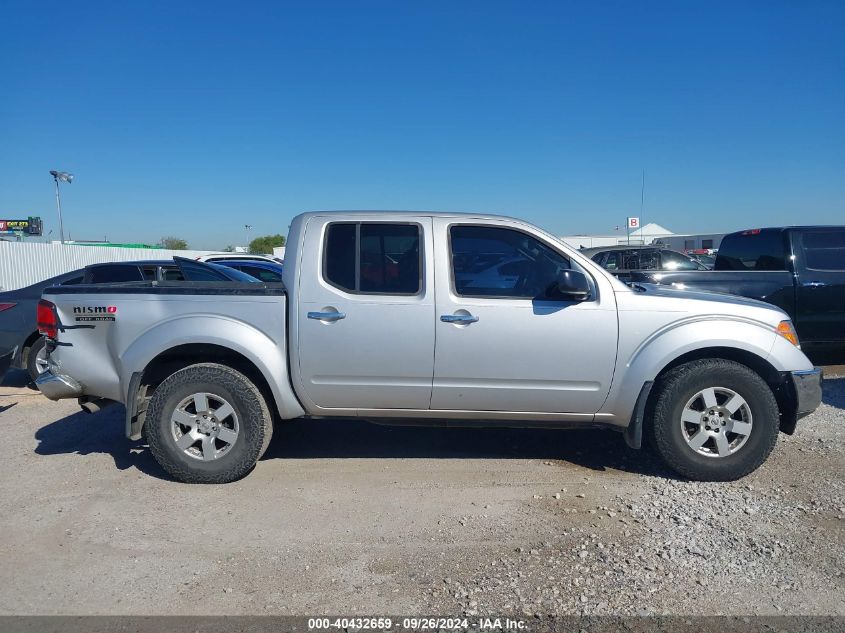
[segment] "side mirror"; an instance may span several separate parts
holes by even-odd
[[[585,274],[576,270],[565,270],[560,272],[554,285],[555,294],[565,299],[577,301],[583,301],[589,298],[591,291],[589,282]]]

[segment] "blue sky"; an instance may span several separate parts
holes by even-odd
[[[521,216],[557,233],[607,233],[639,211],[641,170],[646,169],[645,219],[678,231],[725,231],[756,225],[845,222],[845,2],[826,2],[349,2],[19,2],[4,0],[0,32],[0,219],[41,215],[58,236],[50,168],[72,171],[77,179],[63,190],[65,230],[75,238],[154,242],[164,235],[182,236],[199,249],[244,243],[243,223],[253,224],[253,235],[286,231],[291,218],[302,210],[352,208],[490,211]]]

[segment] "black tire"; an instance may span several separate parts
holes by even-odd
[[[26,353],[26,369],[33,382],[39,377],[41,372],[38,369],[36,363],[39,354],[44,351],[46,344],[46,339],[42,336],[37,338],[27,350]]]
[[[269,443],[272,427],[272,418],[264,398],[258,388],[240,372],[220,364],[204,363],[190,366],[171,375],[157,387],[151,399],[145,422],[149,447],[154,457],[164,470],[179,481],[187,483],[228,483],[243,477],[252,469]],[[207,461],[191,456],[177,446],[171,420],[179,404],[194,393],[207,393],[226,401],[230,404],[239,423],[238,437],[220,457]],[[189,450],[202,454],[203,449],[195,447]]]
[[[704,481],[732,481],[743,477],[755,470],[766,460],[775,446],[779,429],[779,409],[771,389],[759,375],[745,365],[723,359],[703,359],[677,366],[661,378],[655,386],[652,414],[645,429],[651,444],[669,468],[690,479]],[[687,443],[681,421],[681,416],[688,401],[701,391],[713,387],[720,387],[732,390],[746,401],[752,417],[752,425],[745,441],[734,453],[723,455],[703,455]],[[714,438],[711,449],[703,449],[717,451]]]

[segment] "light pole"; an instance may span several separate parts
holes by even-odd
[[[54,177],[56,196],[57,207],[60,224],[60,239],[62,244],[64,244],[63,222],[59,188],[59,181],[65,182],[69,184],[72,183],[73,178],[73,174],[54,170],[48,172]]]
[[[252,228],[252,226],[248,224],[245,224],[244,227],[246,231],[247,243],[246,245],[248,253],[250,246],[249,233]]]

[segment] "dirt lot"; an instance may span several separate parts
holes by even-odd
[[[486,614],[521,613],[845,614],[845,538],[845,377],[828,379],[822,408],[801,424],[795,437],[782,436],[768,464],[747,479],[731,484],[701,484],[677,480],[645,454],[626,449],[620,435],[603,431],[578,432],[389,428],[354,421],[294,422],[277,429],[269,453],[245,480],[224,486],[188,486],[168,480],[142,444],[123,438],[123,410],[117,406],[93,416],[80,413],[72,400],[54,404],[24,386],[19,373],[0,386],[0,458],[8,477],[0,492],[0,614]]]

